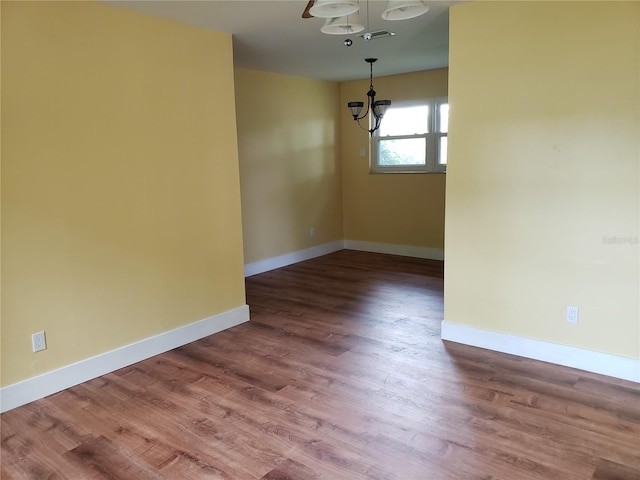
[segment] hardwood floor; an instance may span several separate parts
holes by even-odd
[[[439,335],[443,313],[442,264],[438,262],[346,250],[247,279],[247,295],[252,314],[252,321],[5,413],[1,417],[1,479],[259,479],[268,480],[357,479],[451,480],[479,479],[540,480],[640,480],[640,385],[548,364],[441,341]]]

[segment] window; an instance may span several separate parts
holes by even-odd
[[[376,173],[412,173],[423,172],[442,173],[446,172],[447,156],[447,142],[449,107],[447,98],[431,99],[418,103],[393,105],[387,109],[379,130],[375,132],[372,138],[372,153],[371,172]]]

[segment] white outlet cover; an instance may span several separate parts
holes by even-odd
[[[41,332],[37,332],[33,334],[32,335],[32,344],[33,352],[36,352],[41,351],[46,349],[46,345],[45,332],[43,331]]]

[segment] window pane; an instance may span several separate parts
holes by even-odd
[[[426,165],[426,138],[412,138],[410,139],[379,140],[379,165],[385,166],[402,165]]]
[[[429,107],[426,105],[406,107],[393,107],[393,104],[384,115],[379,132],[379,136],[401,135],[423,134],[428,132]]]
[[[448,137],[447,136],[439,137],[438,162],[441,165],[446,165],[447,163],[447,141]]]
[[[444,103],[439,105],[439,120],[438,131],[442,133],[447,133],[448,131],[449,109],[449,105],[446,103]]]

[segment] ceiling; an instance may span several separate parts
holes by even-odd
[[[115,0],[106,2],[116,6],[175,20],[184,23],[233,34],[234,63],[237,67],[326,80],[343,81],[369,77],[369,68],[363,59],[369,57],[379,58],[374,67],[374,76],[389,75],[444,67],[448,65],[448,9],[455,1],[427,1],[430,10],[420,17],[399,21],[387,21],[380,18],[388,3],[383,0],[360,0],[360,16],[366,28],[367,10],[369,11],[369,28],[357,34],[347,35],[329,35],[319,32],[325,20],[320,18],[301,19],[307,0],[210,0],[205,1],[177,0],[148,0],[142,1]],[[395,32],[395,36],[365,40],[358,35],[379,30]],[[343,43],[347,37],[354,43],[348,48]]]

